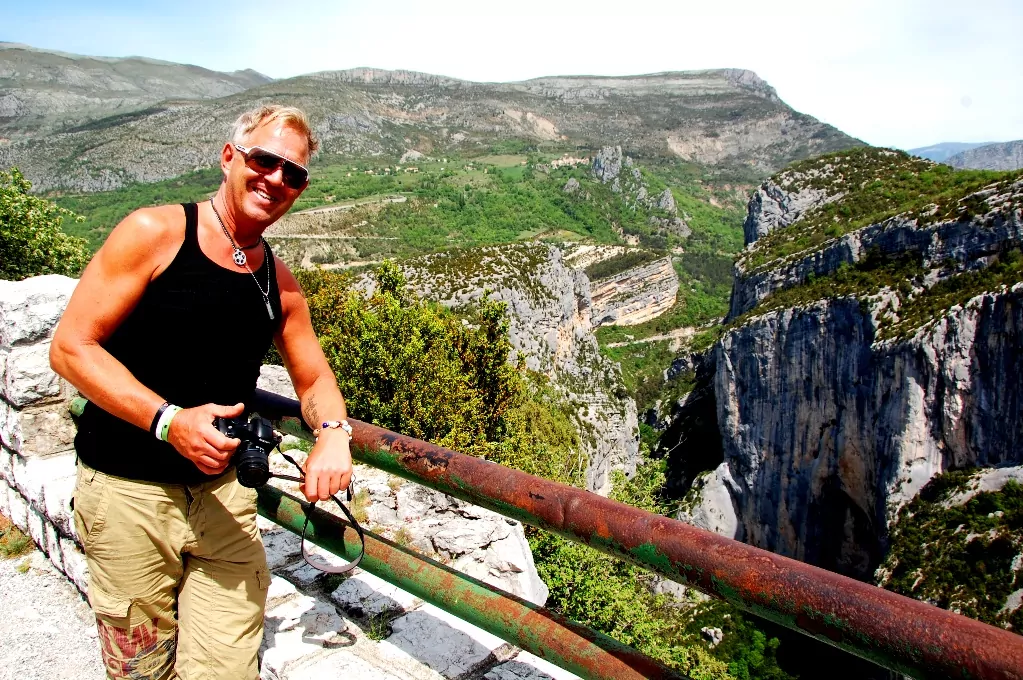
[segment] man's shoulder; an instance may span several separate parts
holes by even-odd
[[[157,269],[167,258],[169,253],[176,251],[184,237],[185,227],[185,218],[181,205],[167,205],[137,209],[127,216],[115,227],[100,250],[104,259],[134,261],[138,267],[152,264],[153,269]]]
[[[123,220],[122,224],[129,224],[135,228],[151,232],[155,235],[168,231],[180,232],[184,230],[185,216],[181,205],[162,205],[137,209],[131,213]]]

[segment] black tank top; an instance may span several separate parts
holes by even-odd
[[[269,274],[269,296],[274,319],[270,319],[261,293],[249,272],[228,270],[210,260],[200,249],[198,238],[198,210],[196,204],[185,204],[185,239],[170,266],[148,285],[138,304],[103,346],[145,385],[171,403],[186,408],[211,403],[226,405],[250,402],[262,363],[283,314],[272,254],[267,247],[265,260],[254,276],[265,291]],[[89,403],[79,420],[75,446],[81,460],[98,471],[132,479],[165,483],[195,484],[211,479],[169,444],[156,439],[151,433],[120,419]]]

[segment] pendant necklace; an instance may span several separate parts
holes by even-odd
[[[265,293],[259,282],[250,266],[248,265],[246,256],[242,249],[238,247],[230,233],[223,222],[216,208],[213,198],[211,196],[210,203],[217,220],[232,246],[234,251],[232,257],[234,262],[239,266],[244,266],[256,284],[260,292],[263,299],[270,319],[274,320],[274,315],[269,297],[270,289],[270,254],[267,250],[266,242],[260,236],[260,242],[263,246],[265,263],[267,267],[267,283]]]

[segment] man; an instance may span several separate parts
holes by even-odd
[[[345,404],[312,327],[309,311],[295,277],[262,240],[263,231],[285,214],[308,184],[307,161],[318,145],[303,112],[290,107],[266,106],[240,116],[221,153],[222,183],[213,199],[196,204],[141,209],[128,216],[113,231],[84,272],[51,343],[51,365],[91,402],[80,420],[76,444],[79,460],[74,516],[90,569],[90,601],[96,614],[103,655],[109,678],[255,679],[269,574],[255,518],[255,492],[238,485],[230,460],[239,440],[224,437],[212,424],[216,417],[240,417],[255,387],[259,367],[271,341],[276,344],[292,379],[306,420],[319,436],[306,462],[303,492],[309,500],[326,499],[350,483],[351,463]]]

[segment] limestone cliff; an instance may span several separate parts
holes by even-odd
[[[817,161],[772,178],[751,201],[746,231],[748,246],[737,265],[731,319],[714,350],[714,391],[725,459],[691,496],[687,517],[761,547],[865,579],[872,573],[887,550],[888,524],[934,475],[949,468],[1019,464],[1023,459],[1023,272],[1019,250],[1023,237],[1023,183],[1017,173],[993,181],[980,175],[960,175],[877,150]],[[902,165],[898,181],[939,187],[933,199],[915,189],[905,192],[909,204],[886,205],[869,192],[897,193],[883,178],[893,163]]]
[[[527,368],[547,375],[577,407],[584,451],[588,459],[587,489],[605,494],[610,490],[610,471],[617,468],[632,474],[638,458],[638,420],[635,402],[627,396],[618,366],[601,355],[592,332],[590,287],[586,275],[565,265],[559,248],[544,244],[518,244],[451,251],[425,256],[401,263],[409,283],[421,296],[455,308],[486,296],[507,303],[510,320],[510,340],[525,360]]]
[[[670,259],[666,257],[652,262],[591,283],[591,319],[594,327],[606,324],[627,325],[636,325],[657,317],[672,307],[675,303],[679,288],[679,280]]]

